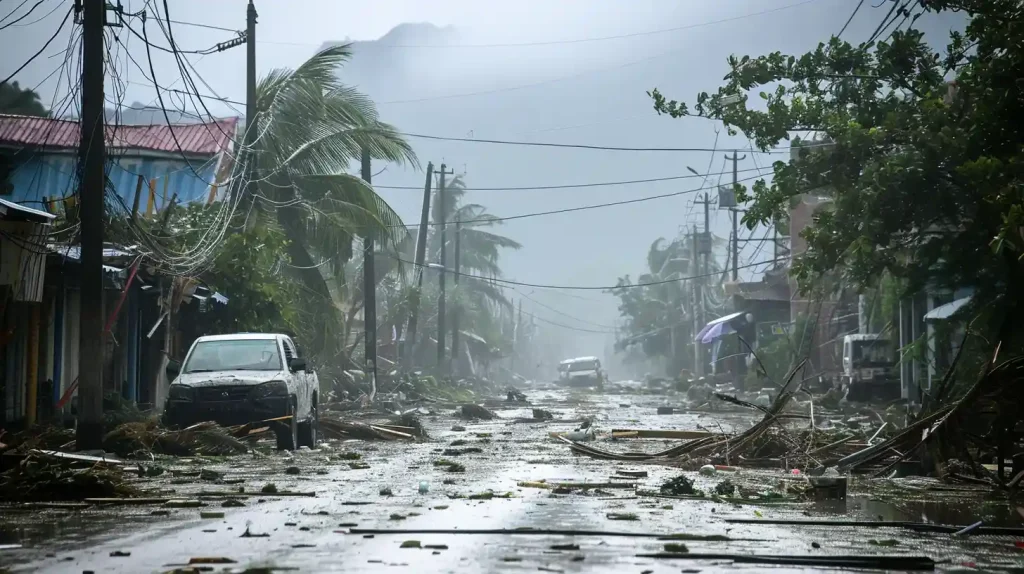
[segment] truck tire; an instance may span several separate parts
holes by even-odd
[[[318,410],[315,398],[311,400],[310,414],[307,420],[299,424],[298,431],[298,444],[300,447],[304,446],[314,450],[317,447],[319,438],[319,425]]]
[[[287,415],[291,417],[288,421],[284,421],[279,424],[276,429],[277,446],[278,450],[287,450],[291,451],[296,450],[298,443],[298,423],[296,415],[296,408],[294,399],[289,402]]]

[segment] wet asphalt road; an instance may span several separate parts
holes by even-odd
[[[320,450],[273,454],[261,459],[247,455],[193,465],[224,472],[228,478],[242,479],[250,492],[271,481],[280,489],[317,493],[314,498],[252,496],[242,508],[225,508],[212,500],[206,508],[172,510],[168,516],[152,516],[153,506],[25,513],[4,512],[5,542],[17,538],[25,547],[0,551],[0,564],[16,572],[164,572],[180,568],[196,557],[227,558],[234,563],[211,566],[216,572],[264,568],[310,572],[673,572],[764,571],[765,567],[727,562],[637,558],[637,554],[664,551],[664,543],[653,538],[450,534],[352,534],[348,529],[508,529],[520,527],[669,534],[727,535],[731,541],[686,541],[690,553],[773,554],[913,554],[948,560],[940,569],[962,568],[962,564],[1014,564],[1012,539],[953,541],[947,536],[914,536],[894,530],[863,532],[724,523],[724,518],[799,518],[820,513],[811,506],[740,506],[704,501],[636,497],[632,489],[606,490],[604,495],[554,495],[548,490],[517,487],[518,481],[559,480],[606,482],[616,469],[647,470],[651,476],[640,480],[644,488],[653,489],[680,471],[657,465],[634,465],[573,456],[566,447],[548,437],[548,432],[573,430],[574,423],[518,423],[513,419],[531,416],[528,409],[497,409],[501,420],[473,423],[458,422],[447,413],[422,418],[431,440],[417,443],[333,441]],[[730,430],[750,423],[746,415],[706,413],[655,415],[656,406],[674,401],[660,396],[571,394],[560,391],[528,391],[532,404],[552,411],[557,419],[573,420],[590,415],[599,431],[622,427]],[[600,442],[608,450],[662,450],[667,440]],[[483,452],[444,457],[441,452],[456,440],[467,441],[458,448],[479,447]],[[354,470],[338,456],[342,452],[359,452],[370,468]],[[432,463],[442,457],[465,465],[465,473],[450,473]],[[473,500],[463,498],[490,490],[514,497]],[[212,485],[176,484],[181,496]],[[636,521],[609,520],[608,513],[635,513]],[[900,539],[898,548],[869,543],[867,539]],[[784,473],[757,477],[767,484],[777,484]],[[710,487],[723,477],[698,478],[698,486]],[[814,569],[772,567],[773,572],[810,572]],[[407,540],[439,548],[400,548]],[[224,518],[200,518],[201,511],[224,512]],[[555,550],[552,545],[578,544],[578,550]],[[284,473],[292,465],[300,468],[298,476]],[[428,484],[428,493],[417,492],[420,481]],[[453,423],[466,426],[464,433],[451,430]],[[391,488],[392,496],[381,496],[384,487]],[[260,537],[241,537],[247,531]]]

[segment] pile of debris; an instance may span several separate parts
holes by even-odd
[[[0,475],[0,501],[9,502],[60,501],[80,500],[88,498],[119,498],[140,496],[141,492],[127,481],[118,465],[104,460],[91,457],[62,457],[46,451],[32,451],[13,467]]]
[[[336,439],[384,440],[388,441],[399,440],[414,440],[418,437],[426,436],[418,420],[409,426],[393,424],[375,423],[374,424],[355,421],[349,421],[328,417],[321,417],[319,423],[321,432],[325,438]]]

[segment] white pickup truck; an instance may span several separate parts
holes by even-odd
[[[165,419],[170,425],[181,426],[212,420],[224,425],[234,425],[280,418],[274,425],[279,449],[293,450],[301,446],[315,448],[318,441],[318,408],[319,385],[317,375],[307,368],[306,360],[298,356],[296,345],[289,336],[280,334],[244,333],[200,337],[193,344],[181,365],[173,362],[167,366],[168,377],[173,377],[164,411]]]

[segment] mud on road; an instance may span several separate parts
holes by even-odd
[[[684,472],[662,465],[608,461],[575,455],[549,433],[573,431],[587,417],[599,432],[619,428],[741,431],[756,419],[745,413],[655,413],[667,401],[665,396],[527,390],[531,405],[494,408],[500,418],[475,422],[457,420],[449,408],[421,418],[430,439],[418,442],[330,441],[315,451],[158,461],[169,470],[159,479],[175,498],[198,499],[201,492],[230,493],[234,496],[204,497],[202,507],[176,508],[154,505],[37,509],[3,508],[0,565],[14,572],[296,571],[305,572],[672,572],[763,571],[766,565],[735,562],[726,555],[793,555],[814,558],[842,556],[930,556],[939,570],[1008,570],[1022,565],[1016,540],[1006,536],[959,537],[894,528],[842,528],[764,524],[773,519],[821,519],[896,520],[1019,525],[1004,503],[987,508],[979,502],[957,507],[958,493],[935,491],[930,505],[878,494],[885,485],[853,481],[847,502],[829,506],[788,500],[786,487],[801,480],[780,470],[707,475],[685,471],[699,489],[710,491],[727,477],[780,494],[780,503],[741,504],[714,499],[678,499],[650,496],[663,482]],[[679,441],[651,439],[599,440],[594,443],[615,452],[664,450]],[[474,531],[523,528],[583,532],[589,535],[465,533]],[[889,492],[932,489],[928,482],[888,485]],[[529,423],[534,406],[552,412],[553,421]],[[773,566],[777,572],[818,572],[816,566]],[[700,559],[641,556],[664,553],[718,556]],[[603,484],[596,488],[555,487],[558,482]],[[308,493],[315,496],[281,496],[281,492]],[[623,474],[648,475],[625,481]],[[731,519],[751,519],[753,523],[731,523]]]

